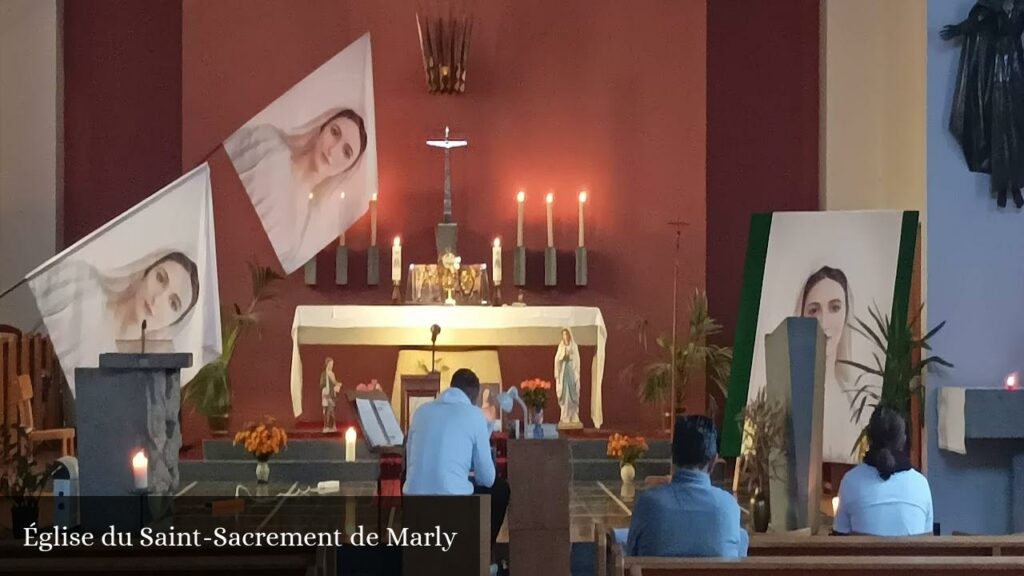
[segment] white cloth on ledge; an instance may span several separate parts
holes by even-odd
[[[591,373],[591,417],[595,427],[600,428],[603,423],[602,389],[607,331],[600,309],[592,307],[556,306],[512,306],[496,307],[474,306],[323,306],[296,306],[292,330],[293,347],[290,384],[294,416],[302,414],[302,364],[298,346],[309,344],[324,345],[430,346],[430,326],[437,323],[442,330],[437,340],[438,348],[473,346],[493,347],[510,346],[558,346],[563,328],[570,327],[579,346],[596,346]]]
[[[965,433],[965,389],[958,387],[944,387],[939,390],[938,397],[938,448],[960,454],[966,454]]]

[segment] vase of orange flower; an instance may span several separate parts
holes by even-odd
[[[533,438],[543,438],[543,410],[546,402],[547,392],[551,387],[551,383],[541,379],[533,379],[524,381],[520,385],[520,397],[525,405],[530,409],[530,418],[533,425]]]
[[[269,459],[287,446],[287,433],[272,417],[264,416],[261,420],[247,424],[234,436],[234,445],[242,444],[246,451],[253,455],[257,461],[256,472],[257,484],[268,484],[270,474]]]
[[[620,467],[620,477],[624,485],[631,485],[635,478],[635,463],[649,449],[644,436],[631,436],[615,433],[608,438],[607,456],[619,459]]]

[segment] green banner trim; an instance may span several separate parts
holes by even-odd
[[[742,425],[738,418],[745,408],[750,380],[761,296],[772,218],[771,213],[753,215],[751,219],[740,301],[740,305],[726,405],[723,423],[720,453],[723,457],[739,457],[742,440]]]

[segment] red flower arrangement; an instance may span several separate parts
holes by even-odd
[[[551,389],[551,383],[541,379],[532,379],[524,381],[520,384],[520,396],[524,404],[536,411],[542,410],[545,407],[547,391]]]

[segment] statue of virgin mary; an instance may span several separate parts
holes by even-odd
[[[570,428],[581,427],[579,416],[580,358],[578,347],[569,328],[563,328],[561,338],[554,361],[556,391],[561,413],[559,426],[563,428]]]

